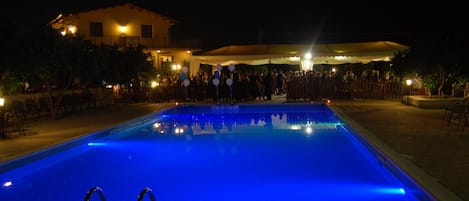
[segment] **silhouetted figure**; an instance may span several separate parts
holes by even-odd
[[[267,71],[269,72],[265,75],[263,79],[264,79],[264,84],[265,90],[264,88],[264,93],[267,99],[267,100],[271,100],[272,98],[272,75],[270,71]]]

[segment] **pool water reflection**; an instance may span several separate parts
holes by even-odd
[[[127,128],[105,130],[105,136],[82,142],[75,146],[58,151],[46,157],[22,164],[1,174],[0,199],[5,200],[83,200],[88,189],[98,185],[102,189],[107,200],[136,200],[138,193],[145,187],[151,188],[157,200],[161,201],[254,200],[388,200],[422,200],[422,190],[409,185],[382,165],[380,161],[347,127],[328,107],[322,104],[280,104],[276,105],[194,105],[180,106],[159,112]]]

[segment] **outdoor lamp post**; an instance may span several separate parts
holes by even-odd
[[[412,87],[413,81],[414,80],[408,79],[407,78],[406,83],[408,91],[408,95],[413,95]]]

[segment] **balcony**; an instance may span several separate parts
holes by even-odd
[[[124,36],[109,35],[105,36],[87,36],[83,38],[86,40],[90,40],[93,44],[98,45],[104,44],[108,45],[112,45],[116,44],[121,47],[125,47],[141,45],[148,48],[165,48],[169,47],[169,45],[168,38],[166,37],[144,38],[139,36]]]

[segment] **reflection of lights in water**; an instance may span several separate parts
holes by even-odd
[[[256,121],[255,119],[251,119],[251,121],[249,125],[250,126],[259,126],[261,127],[266,125],[266,122],[265,121],[260,119],[256,122]]]
[[[301,130],[301,125],[291,125],[290,128],[292,130]]]
[[[180,128],[176,127],[174,131],[175,134],[183,134],[184,133],[184,129],[182,128]]]
[[[283,113],[285,114],[275,114],[277,115],[272,114],[270,117],[273,128],[278,129],[289,129],[288,123],[287,120],[287,114]]]
[[[300,130],[304,129],[307,134],[310,134],[314,132],[314,130],[336,129],[338,128],[336,127],[342,124],[340,123],[335,123],[325,122],[317,123],[309,121],[308,121],[304,124],[293,124],[289,125],[288,129],[291,130]],[[280,129],[281,129],[281,127],[277,127]]]
[[[2,184],[4,185],[1,186],[5,187],[8,187],[12,186],[13,183],[10,181],[8,181]]]
[[[161,126],[161,122],[157,122],[153,124],[153,128],[159,128]]]

